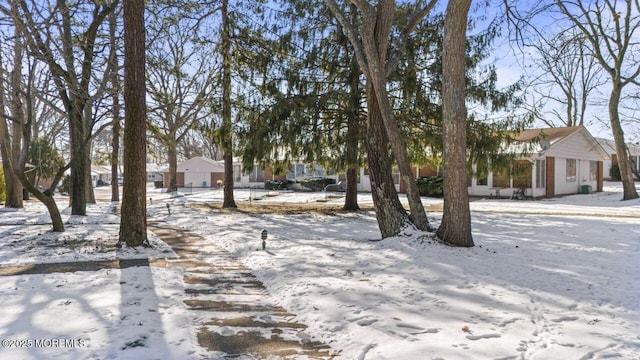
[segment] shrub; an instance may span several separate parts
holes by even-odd
[[[336,184],[335,179],[329,178],[313,178],[311,179],[304,179],[300,181],[300,184],[305,187],[310,189],[313,191],[323,191],[326,186],[332,184]]]
[[[435,176],[433,177],[424,177],[416,179],[416,183],[418,187],[419,192],[421,196],[438,197],[443,197],[443,178],[440,176]]]
[[[71,180],[69,175],[66,175],[59,184],[58,189],[62,194],[69,194],[71,189],[70,190],[71,184]]]
[[[620,164],[616,163],[611,165],[609,176],[610,174],[611,179],[615,181],[621,181],[621,175],[619,165]]]
[[[272,180],[270,181],[266,181],[265,184],[265,189],[268,190],[279,190],[288,189],[289,184],[290,186],[294,182],[290,180]]]

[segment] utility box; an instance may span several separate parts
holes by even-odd
[[[582,185],[580,190],[580,194],[587,194],[591,193],[592,187],[591,185]]]

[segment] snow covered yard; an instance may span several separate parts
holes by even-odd
[[[472,202],[475,248],[467,249],[450,248],[414,234],[381,241],[374,215],[368,211],[355,214],[260,214],[221,211],[197,204],[220,201],[221,191],[209,191],[176,198],[150,191],[149,216],[195,232],[239,257],[264,282],[275,301],[299,316],[296,320],[309,326],[305,333],[329,344],[344,359],[640,359],[640,201],[620,203],[620,189],[610,183],[605,193],[538,201],[484,200]],[[1,348],[0,358],[164,358],[210,358],[197,344],[192,323],[194,316],[181,301],[187,298],[179,268],[136,267],[85,272],[0,277],[0,339],[18,340],[59,338],[77,340],[73,347]],[[30,202],[26,211],[0,214],[0,265],[27,263],[72,261],[96,258],[169,257],[173,254],[158,242],[154,250],[116,252],[98,239],[117,239],[117,222],[106,205],[96,208],[96,216],[68,221],[85,223],[71,228],[62,238],[52,239],[45,223],[47,219]],[[322,194],[284,194],[257,201],[268,207],[270,203],[313,203]],[[42,245],[52,241],[67,241],[67,245],[53,253]],[[261,251],[260,230],[268,229],[267,251]],[[236,200],[249,199],[250,191],[238,191]],[[437,225],[440,214],[432,212],[429,219]],[[371,198],[362,193],[360,202],[365,205]],[[427,205],[439,204],[442,200],[426,199]],[[171,215],[167,214],[166,203],[171,204]]]

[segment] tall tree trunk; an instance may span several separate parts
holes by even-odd
[[[389,143],[375,93],[371,88],[371,83],[367,81],[367,95],[368,116],[367,139],[367,150],[372,197],[376,211],[376,218],[383,238],[391,237],[399,234],[409,223],[408,215],[399,200],[392,176],[392,161],[389,151]]]
[[[125,243],[131,247],[148,246],[147,235],[146,202],[146,120],[145,53],[144,2],[136,0],[124,0],[123,4],[124,12],[124,37],[125,41],[124,62],[125,75],[124,86],[125,118],[124,145],[124,177],[123,196],[119,240],[120,244]]]
[[[109,60],[112,73],[110,80],[111,84],[111,94],[113,105],[113,120],[110,163],[111,169],[111,202],[120,202],[118,178],[119,174],[118,168],[119,166],[120,139],[121,123],[121,113],[120,92],[122,89],[119,74],[119,70],[118,58],[115,51],[111,52]],[[116,35],[117,25],[117,16],[115,12],[109,16],[109,36],[112,46],[116,46],[118,40]]]
[[[222,29],[221,40],[223,63],[222,86],[223,95],[222,112],[222,118],[221,143],[224,153],[223,157],[225,171],[224,180],[224,191],[223,208],[233,208],[237,207],[234,198],[233,163],[233,155],[232,151],[233,145],[232,138],[233,134],[232,129],[231,106],[231,55],[230,50],[231,46],[230,35],[230,27],[228,9],[228,0],[223,0],[221,9],[222,23]]]
[[[90,134],[92,130],[89,125],[92,123],[92,107],[89,102],[85,107],[84,117],[86,134],[85,137],[86,144],[85,147],[86,154],[84,167],[86,172],[85,177],[85,188],[87,203],[94,204],[96,203],[92,175],[91,162],[92,144],[92,139],[86,140],[86,135]]]
[[[12,161],[18,157],[18,154],[13,154],[14,148],[12,141],[12,137],[7,124],[7,118],[5,112],[5,97],[6,91],[4,81],[0,80],[0,155],[2,159],[2,164],[6,187],[6,192],[5,207],[16,208],[23,208],[23,189],[19,180],[11,170],[12,166]],[[2,62],[2,55],[0,52],[0,79],[5,79],[5,71]],[[16,139],[13,140],[20,142],[20,138]]]
[[[358,175],[359,163],[358,158],[360,139],[360,106],[361,101],[360,80],[360,72],[358,68],[357,62],[354,57],[351,63],[349,75],[349,85],[350,97],[348,105],[349,107],[348,112],[345,157],[347,166],[346,181],[345,203],[343,207],[343,211],[355,211],[359,210],[357,198],[358,194]]]
[[[168,160],[169,168],[169,177],[167,187],[167,191],[173,191],[177,184],[177,145],[174,139],[170,134],[170,138],[167,143]]]
[[[87,151],[84,145],[85,136],[83,112],[83,105],[80,100],[76,99],[71,101],[71,106],[67,110],[69,114],[70,138],[70,142],[72,154],[72,165],[70,171],[71,187],[70,198],[72,215],[86,215],[87,192],[85,190],[87,182],[86,178],[87,172],[86,166],[87,162],[86,157],[88,156]]]
[[[119,165],[120,136],[120,104],[117,92],[113,100],[113,112],[114,112],[112,140],[112,150],[110,159],[111,171],[111,202],[120,202],[118,179],[119,175],[118,169]]]
[[[21,147],[23,139],[22,125],[25,120],[26,116],[24,107],[20,99],[23,86],[23,76],[22,71],[24,50],[24,45],[21,39],[22,34],[16,26],[15,32],[16,40],[14,51],[13,66],[10,75],[10,79],[11,89],[9,99],[10,101],[9,106],[13,117],[10,128],[11,136],[9,155],[9,159],[12,163],[14,169],[17,168],[18,162],[21,152]],[[7,183],[7,199],[6,204],[14,208],[23,208],[24,189],[20,181],[13,172],[9,172],[6,178],[10,178],[11,187]]]
[[[347,20],[344,10],[339,7],[335,0],[326,0],[328,7],[338,21],[354,48],[360,69],[365,75],[371,86],[367,85],[367,97],[377,97],[378,113],[381,115],[386,133],[401,175],[401,180],[405,187],[411,211],[410,220],[418,228],[422,230],[430,230],[425,210],[422,204],[407,153],[406,141],[393,115],[393,110],[388,99],[386,79],[398,65],[397,57],[403,49],[389,58],[388,54],[393,25],[396,15],[396,5],[394,0],[378,0],[374,5],[368,1],[351,1],[361,13],[362,19],[353,19]],[[398,33],[392,34],[402,45],[436,3],[436,1],[417,2],[418,8],[408,17],[406,27]],[[374,110],[368,106],[369,111]]]
[[[635,187],[633,176],[632,165],[629,157],[629,153],[624,138],[624,133],[620,123],[619,114],[619,105],[622,89],[618,82],[615,82],[611,93],[608,107],[611,127],[613,134],[623,188],[623,200],[628,200],[637,199],[639,196]]]
[[[466,131],[465,78],[465,53],[467,18],[471,0],[450,0],[447,8],[445,17],[443,51],[443,64],[447,64],[443,69],[443,90],[442,99],[443,121],[443,139],[444,207],[442,221],[437,231],[438,237],[445,242],[458,246],[470,247],[474,245],[471,232],[471,224],[466,174]]]
[[[399,171],[401,179],[405,186],[405,190],[410,208],[410,220],[419,230],[429,230],[429,225],[425,210],[422,204],[420,196],[407,152],[407,148],[405,139],[399,128],[397,123],[393,117],[392,109],[389,103],[388,95],[386,89],[386,81],[380,78],[376,75],[373,79],[374,87],[377,82],[378,84],[375,94],[379,101],[380,112]]]
[[[410,207],[410,220],[419,230],[429,230],[429,226],[427,216],[421,201],[414,175],[412,171],[407,151],[406,141],[393,115],[393,110],[390,104],[386,87],[386,79],[388,71],[386,67],[387,55],[389,44],[389,36],[394,16],[395,6],[394,1],[380,1],[374,11],[366,15],[363,21],[364,28],[361,32],[363,48],[368,61],[368,68],[365,74],[371,83],[372,89],[375,93],[384,125],[400,174],[401,180],[404,184],[407,197]]]

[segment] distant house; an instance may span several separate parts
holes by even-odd
[[[147,182],[163,181],[163,168],[166,168],[166,165],[162,165],[151,163],[146,163]]]
[[[93,187],[102,186],[111,184],[112,179],[110,167],[98,165],[91,165],[91,175]]]
[[[224,161],[216,161],[206,157],[194,157],[177,164],[176,182],[178,187],[183,187],[214,188],[223,184],[225,171],[224,166]],[[266,180],[272,180],[276,178],[273,174],[270,168],[264,168],[259,165],[255,165],[251,171],[245,171],[238,159],[234,159],[233,170],[234,187],[239,188],[253,187],[254,186],[263,187]],[[168,184],[169,174],[168,166],[160,170],[162,171],[164,184]]]
[[[471,196],[511,195],[515,192],[520,193],[528,197],[547,197],[596,191],[602,191],[603,181],[603,163],[610,158],[607,153],[585,127],[565,127],[561,128],[533,129],[523,131],[516,136],[516,141],[523,143],[531,143],[534,147],[530,154],[514,162],[514,166],[518,169],[517,174],[513,175],[506,171],[500,174],[489,173],[487,177],[479,178],[475,176],[470,177],[468,191]]]
[[[196,187],[200,188],[215,187],[219,180],[224,181],[224,167],[220,162],[204,157],[194,157],[177,164],[176,179],[176,185],[179,187]],[[168,167],[161,169],[163,175],[163,179],[165,186],[169,183],[169,172]]]
[[[604,161],[604,176],[605,180],[611,180],[610,172],[612,165],[617,164],[618,159],[615,142],[613,140],[605,139],[597,139],[598,143],[600,144],[610,157],[611,158]],[[635,169],[640,169],[640,145],[634,144],[627,144],[629,151],[630,155],[630,159]]]

